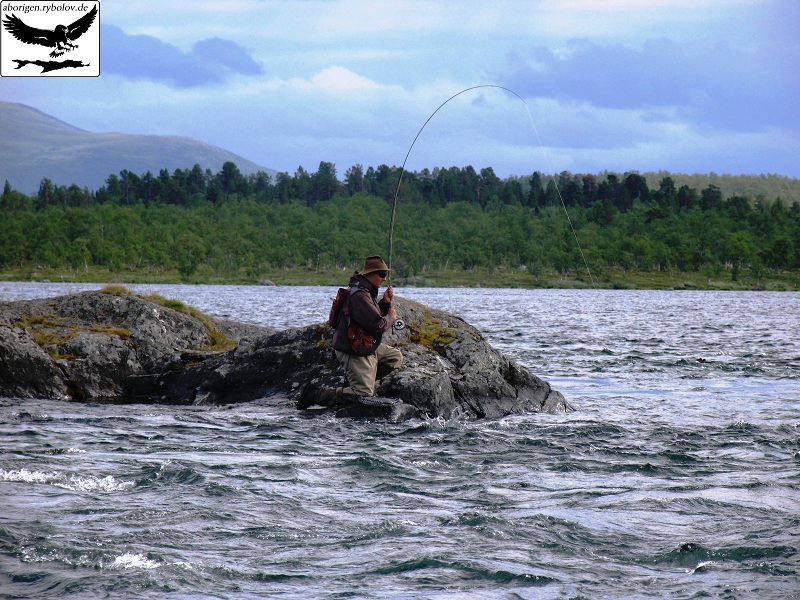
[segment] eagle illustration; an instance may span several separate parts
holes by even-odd
[[[90,28],[97,14],[96,5],[91,11],[68,26],[58,24],[53,31],[35,28],[27,25],[20,19],[14,15],[7,16],[3,23],[7,30],[17,39],[28,44],[36,44],[48,47],[55,47],[54,51],[50,53],[50,57],[57,57],[79,46],[71,43],[76,40]]]

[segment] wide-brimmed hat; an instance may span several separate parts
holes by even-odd
[[[389,271],[389,268],[380,256],[370,256],[365,259],[364,267],[361,271],[361,274],[364,275],[378,271]]]

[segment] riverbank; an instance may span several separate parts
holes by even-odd
[[[646,272],[617,269],[603,269],[591,274],[572,271],[566,275],[551,271],[543,270],[534,274],[523,268],[501,267],[491,268],[427,270],[411,277],[395,276],[391,283],[399,287],[468,287],[547,289],[595,288],[602,289],[660,289],[800,291],[800,271],[766,272],[757,273],[750,270],[741,270],[735,280],[729,270],[711,273],[675,271]],[[77,283],[164,284],[180,283],[242,285],[344,285],[352,271],[348,268],[322,267],[318,268],[300,267],[266,270],[257,276],[241,274],[198,273],[187,278],[175,271],[143,269],[112,272],[106,269],[90,267],[75,270],[41,268],[0,271],[0,281],[43,281]]]

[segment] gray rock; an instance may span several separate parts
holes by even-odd
[[[213,318],[213,322],[219,331],[220,331],[229,338],[233,340],[239,340],[259,337],[270,334],[277,333],[276,329],[248,323],[244,323],[228,319],[218,318]]]
[[[4,303],[0,305],[0,396],[59,398],[75,400],[122,400],[128,398],[128,378],[160,372],[193,359],[184,360],[183,352],[208,345],[211,340],[207,325],[190,315],[165,307],[131,294],[113,294],[98,292],[84,292],[51,298]],[[223,322],[221,326],[233,336],[238,333],[253,335],[269,333],[273,330],[240,324],[232,327]]]
[[[61,372],[50,356],[24,329],[0,322],[0,396],[11,397],[36,398],[69,399],[69,394]]]
[[[86,292],[49,299],[0,304],[0,396],[181,404],[226,404],[267,398],[276,405],[295,406],[302,391],[310,386],[342,387],[344,375],[330,348],[332,330],[324,323],[279,331],[222,321],[201,320],[130,294],[114,295],[98,292]],[[396,297],[395,306],[406,327],[388,334],[384,341],[401,349],[405,357],[404,367],[380,379],[376,399],[345,399],[328,406],[311,407],[310,412],[333,411],[340,416],[386,418],[395,421],[417,416],[483,418],[496,418],[515,413],[572,411],[562,394],[492,347],[478,330],[457,316]],[[208,351],[211,338],[210,325],[241,341],[236,347],[225,351]]]
[[[70,358],[60,358],[55,361],[63,373],[65,381],[70,383],[72,394],[76,399],[114,399],[125,395],[125,390],[122,383],[126,377],[141,370],[142,366],[133,348],[117,335],[95,333],[83,331],[58,346],[60,351]]]
[[[553,390],[548,383],[532,374],[491,346],[480,332],[458,316],[411,301],[398,299],[395,304],[398,315],[407,326],[401,330],[394,330],[385,338],[386,342],[402,348],[408,364],[406,368],[386,378],[377,388],[377,393],[388,396],[398,395],[428,414],[447,417],[464,415],[479,418],[495,418],[514,413],[537,412],[564,412],[572,410],[561,393]]]

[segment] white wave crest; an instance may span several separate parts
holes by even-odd
[[[33,472],[23,468],[19,470],[11,470],[7,471],[0,468],[0,481],[9,482],[45,483],[51,483],[53,474],[50,474],[38,472]]]
[[[702,561],[697,564],[693,569],[688,569],[685,571],[689,574],[694,574],[699,572],[703,572],[708,567],[716,564],[716,561],[709,560],[707,561]]]
[[[159,562],[148,558],[142,554],[137,554],[127,553],[115,558],[114,561],[108,566],[115,569],[154,569],[160,566]]]
[[[72,475],[64,483],[55,483],[56,486],[76,491],[100,491],[111,492],[124,490],[134,486],[134,481],[118,481],[111,475],[100,478],[93,476],[78,476]]]
[[[58,487],[75,491],[98,491],[113,492],[127,489],[135,485],[133,481],[120,481],[111,476],[100,477],[94,476],[67,475],[55,472],[44,472],[34,471],[24,468],[19,470],[6,470],[0,469],[0,481],[45,484],[50,484]]]

